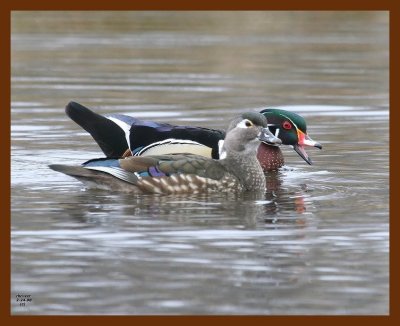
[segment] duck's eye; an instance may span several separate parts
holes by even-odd
[[[246,129],[254,126],[254,125],[251,121],[247,119],[244,119],[240,121],[237,125],[238,128]]]
[[[288,130],[292,128],[292,124],[288,121],[286,121],[288,120],[284,121],[282,125],[284,129],[287,129]]]

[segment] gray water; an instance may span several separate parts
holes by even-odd
[[[389,314],[389,165],[388,12],[13,12],[12,17],[11,176],[11,310],[15,314]],[[262,199],[246,195],[136,196],[89,189],[70,177],[50,170],[46,165],[56,163],[79,164],[88,159],[103,156],[92,138],[66,117],[63,110],[71,99],[104,113],[121,113],[163,122],[224,128],[231,117],[244,110],[275,106],[299,113],[307,119],[309,136],[323,144],[323,150],[308,149],[315,164],[309,167],[290,147],[283,148],[287,166],[267,176],[268,191]],[[26,294],[32,301],[16,301]]]

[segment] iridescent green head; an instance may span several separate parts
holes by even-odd
[[[274,135],[282,140],[282,144],[287,145],[291,145],[294,149],[308,164],[312,164],[311,158],[309,157],[304,148],[306,146],[316,147],[322,150],[322,145],[312,140],[307,134],[307,127],[305,119],[296,113],[284,110],[272,108],[268,108],[260,111],[268,120],[268,126],[270,130]]]

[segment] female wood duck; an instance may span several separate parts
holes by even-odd
[[[247,112],[233,119],[227,130],[221,150],[223,157],[218,160],[199,155],[187,154],[154,155],[144,156],[131,156],[119,159],[108,158],[91,160],[80,166],[56,165],[49,165],[52,169],[74,177],[86,183],[93,183],[109,189],[142,192],[168,194],[196,193],[214,191],[243,191],[266,192],[266,184],[263,170],[257,158],[257,150],[261,142],[274,146],[280,145],[282,141],[269,131],[267,119],[263,114],[255,112]]]
[[[221,151],[225,135],[224,131],[192,126],[178,126],[141,120],[126,115],[114,114],[102,116],[75,102],[70,102],[65,109],[67,115],[84,129],[89,132],[108,158],[118,158],[130,156],[142,156],[168,154],[191,153],[216,159],[225,154]],[[313,163],[303,147],[308,146],[322,148],[321,144],[314,141],[307,135],[307,127],[304,118],[295,113],[278,109],[268,108],[260,111],[269,121],[269,128],[273,134],[281,140],[283,145],[291,145],[294,149],[309,165]],[[262,143],[259,147],[257,156],[264,171],[276,170],[285,164],[283,155],[279,147]]]

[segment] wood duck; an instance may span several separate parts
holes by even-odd
[[[225,135],[224,131],[192,126],[179,126],[142,120],[127,115],[113,114],[102,116],[75,102],[70,102],[65,109],[67,115],[91,135],[108,158],[118,158],[130,156],[138,156],[191,153],[217,159],[223,154],[222,147]],[[269,128],[273,134],[281,140],[283,145],[291,145],[294,149],[310,166],[313,162],[304,149],[305,145],[322,149],[322,145],[314,141],[307,135],[307,126],[304,118],[297,114],[289,111],[271,108],[260,111],[269,121]],[[262,167],[265,172],[277,169],[284,165],[283,155],[279,147],[263,143],[259,146],[257,156]]]
[[[263,114],[255,112],[246,112],[232,120],[227,130],[221,150],[223,158],[217,160],[200,155],[188,154],[155,155],[143,156],[130,156],[118,159],[107,158],[88,161],[81,166],[55,165],[49,165],[52,169],[74,177],[86,183],[99,185],[108,189],[147,193],[176,194],[207,192],[211,191],[226,192],[239,191],[266,192],[266,184],[263,170],[257,158],[257,150],[261,142],[274,146],[280,145],[282,141],[269,131],[267,119]]]

